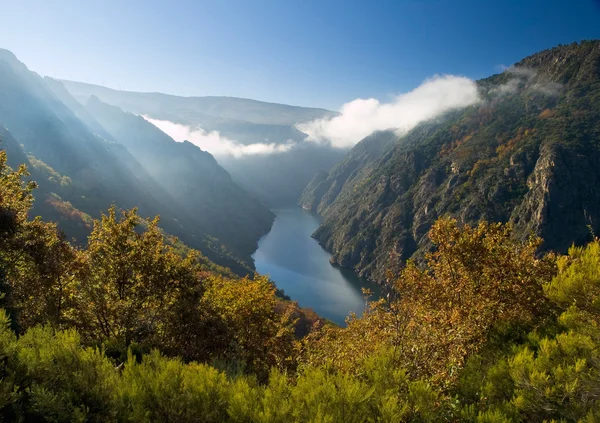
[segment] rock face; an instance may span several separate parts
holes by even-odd
[[[392,131],[387,131],[383,132],[376,132],[363,140],[349,152],[349,153],[340,163],[333,167],[329,174],[322,172],[317,173],[313,179],[306,188],[299,200],[299,205],[306,209],[320,213],[324,213],[327,208],[333,203],[341,192],[343,188],[347,189],[352,185],[354,181],[360,180],[360,176],[369,168],[369,165],[385,151],[392,146],[396,138]]]
[[[523,239],[533,233],[544,238],[543,248],[564,252],[572,243],[583,243],[591,238],[591,229],[597,234],[600,224],[600,41],[587,41],[541,52],[523,60],[507,71],[479,81],[482,103],[460,111],[453,112],[434,122],[426,122],[402,137],[386,132],[374,134],[357,144],[347,157],[326,175],[317,175],[305,190],[299,202],[301,206],[319,212],[325,219],[313,236],[333,254],[332,261],[342,266],[352,268],[362,276],[383,281],[388,270],[397,271],[408,258],[419,257],[431,247],[426,234],[433,222],[441,216],[450,215],[465,223],[474,223],[482,219],[513,223]]]

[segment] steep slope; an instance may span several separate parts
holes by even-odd
[[[299,200],[299,205],[306,209],[320,213],[324,213],[340,193],[343,188],[347,190],[354,186],[354,182],[360,180],[363,173],[368,171],[373,163],[386,151],[390,149],[397,139],[393,131],[377,131],[360,142],[337,164],[333,167],[329,173],[321,172],[317,173],[305,189]]]
[[[26,165],[30,174],[30,180],[36,181],[38,187],[35,192],[36,200],[31,211],[31,217],[40,216],[58,223],[62,229],[72,237],[83,240],[87,237],[92,226],[92,217],[76,209],[69,203],[62,200],[61,195],[66,196],[73,188],[71,179],[60,174],[45,163],[31,155],[27,155],[9,131],[0,124],[0,150],[7,151],[8,165],[15,169],[22,164]]]
[[[373,154],[360,153],[373,143],[371,136],[358,144],[344,161],[325,176],[318,176],[306,190],[300,202],[303,206],[321,212],[325,221],[314,235],[333,255],[332,261],[346,267],[353,268],[363,276],[378,280],[384,279],[386,270],[397,270],[407,258],[420,255],[430,247],[425,233],[437,218],[444,215],[456,216],[461,222],[476,222],[481,219],[514,223],[522,238],[534,233],[544,238],[546,249],[565,251],[573,242],[580,243],[590,239],[590,228],[597,232],[600,227],[600,195],[595,188],[600,181],[600,70],[600,41],[589,41],[540,52],[523,60],[507,71],[478,82],[483,99],[480,104],[421,125],[402,137],[396,137],[391,146]]]
[[[250,256],[257,246],[257,240],[270,229],[274,216],[268,209],[233,182],[230,176],[215,160],[210,154],[203,151],[189,142],[178,143],[141,117],[122,111],[120,108],[103,103],[93,95],[86,105],[86,111],[92,116],[110,133],[112,137],[130,150],[142,166],[172,197],[178,211],[189,219],[193,218],[200,230],[217,238],[228,246],[234,252],[244,257]]]
[[[93,96],[105,103],[116,106],[127,112],[187,126],[191,131],[200,129],[208,133],[218,131],[221,142],[231,142],[237,145],[261,144],[258,149],[265,144],[285,145],[290,150],[270,153],[231,154],[226,148],[208,151],[215,153],[217,161],[228,171],[237,183],[272,207],[287,206],[295,203],[305,186],[317,171],[327,171],[344,156],[347,151],[305,142],[307,136],[295,127],[297,123],[335,115],[335,113],[324,109],[308,108],[262,102],[253,100],[224,97],[182,97],[157,93],[140,93],[114,90],[99,86],[63,80],[65,88],[83,105]],[[216,148],[208,144],[199,144],[204,149]]]
[[[153,194],[137,180],[112,151],[110,144],[105,140],[93,134],[47,87],[39,76],[31,72],[8,51],[0,50],[0,123],[6,127],[19,143],[24,145],[25,149],[46,163],[60,173],[70,177],[75,181],[80,194],[73,197],[74,204],[80,209],[98,211],[113,202],[127,208],[138,206],[143,214],[151,214],[157,211],[153,204]]]
[[[48,77],[44,77],[44,81],[46,85],[61,102],[70,109],[70,111],[94,133],[106,140],[113,143],[117,142],[112,136],[86,109],[83,104],[82,104],[75,99],[64,86],[61,81]]]
[[[250,244],[254,245],[260,236],[259,232],[268,230],[264,225],[258,228],[252,226],[246,233],[256,234],[252,240],[244,239],[235,253],[214,235],[214,227],[209,232],[196,214],[182,213],[177,209],[177,202],[139,162],[124,145],[120,144],[83,108],[64,89],[48,82],[29,70],[8,51],[0,49],[0,122],[10,133],[16,143],[23,145],[31,167],[42,173],[44,183],[36,194],[35,212],[46,218],[59,221],[69,237],[76,237],[79,243],[84,242],[90,226],[72,225],[63,216],[77,215],[89,221],[89,216],[96,217],[113,204],[123,208],[138,207],[143,216],[161,215],[161,227],[193,247],[199,249],[213,261],[231,268],[238,273],[246,273],[252,269]],[[245,210],[238,210],[238,220],[218,222],[227,231],[239,229],[244,236]],[[263,220],[269,222],[273,215],[262,207]]]
[[[18,168],[19,165],[24,164],[30,166],[29,161],[25,153],[21,147],[10,133],[5,127],[0,124],[0,150],[6,151],[7,157],[7,164],[14,169]]]

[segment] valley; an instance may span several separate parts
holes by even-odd
[[[311,308],[319,315],[344,327],[346,317],[352,312],[359,317],[367,306],[361,288],[373,290],[373,295],[368,299],[377,300],[379,291],[377,286],[361,279],[347,269],[332,266],[329,261],[330,255],[311,236],[320,224],[320,217],[297,207],[273,210],[276,217],[271,231],[259,241],[258,249],[252,256],[255,262],[256,270],[263,275],[267,275],[274,281],[278,288],[282,290],[302,307]]]
[[[0,422],[339,423],[600,423],[600,40],[592,6],[554,2],[471,2],[462,8],[446,2],[339,2],[273,2],[269,5],[241,2],[198,2],[154,4],[110,1],[49,7],[40,1],[40,16],[12,2],[3,24],[15,34],[0,52]]]

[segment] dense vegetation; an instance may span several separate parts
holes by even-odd
[[[95,223],[86,249],[67,244],[54,223],[28,219],[35,183],[25,181],[28,173],[24,166],[14,171],[6,165],[6,152],[0,152],[0,273],[4,313],[0,313],[0,414],[5,421],[100,422],[120,421],[209,422],[356,422],[449,421],[490,422],[599,421],[600,410],[600,240],[571,250],[567,256],[536,255],[541,239],[515,240],[512,225],[481,223],[471,228],[445,217],[434,224],[428,236],[437,247],[422,266],[411,262],[398,274],[389,276],[386,297],[371,303],[362,318],[349,317],[347,328],[319,324],[302,340],[294,336],[293,306],[277,299],[272,285],[263,277],[237,279],[205,266],[197,252],[167,241],[158,228],[158,219],[142,220],[135,210],[119,212],[115,207]]]
[[[371,135],[355,146],[348,156],[326,175],[318,175],[306,190],[300,202],[303,207],[315,210],[325,217],[314,237],[331,252],[336,263],[355,270],[362,276],[383,282],[388,271],[398,272],[408,258],[421,258],[431,247],[428,231],[439,217],[451,215],[463,223],[475,224],[481,219],[496,222],[512,222],[520,239],[532,232],[544,239],[543,249],[566,252],[572,242],[582,244],[591,240],[589,226],[597,232],[600,228],[600,192],[589,188],[600,183],[600,77],[600,41],[586,41],[543,51],[524,59],[503,73],[478,81],[481,101],[475,105],[422,124],[402,136],[390,131]]]
[[[267,278],[236,279],[225,269],[212,265],[196,251],[186,248],[171,238],[165,238],[158,226],[159,219],[142,220],[135,210],[118,212],[114,206],[94,224],[86,248],[75,248],[67,242],[58,230],[56,224],[26,219],[33,200],[34,182],[24,183],[27,172],[24,166],[13,172],[6,164],[6,152],[0,152],[0,176],[2,184],[0,194],[0,266],[5,291],[3,299],[15,330],[20,333],[38,324],[49,324],[56,328],[76,328],[87,344],[110,346],[111,354],[125,356],[127,349],[133,346],[141,350],[156,348],[197,360],[222,359],[228,361],[239,359],[255,371],[267,370],[275,364],[276,340],[291,335],[293,329],[287,308],[275,295],[275,289]]]

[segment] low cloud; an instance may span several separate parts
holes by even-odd
[[[358,99],[343,105],[338,116],[328,119],[321,119],[297,125],[298,129],[308,135],[308,140],[318,142],[328,142],[337,147],[351,147],[365,137],[377,130],[383,130],[394,129],[401,134],[405,133],[423,121],[431,119],[451,110],[465,107],[480,102],[478,88],[475,82],[465,77],[449,75],[441,75],[428,79],[412,91],[398,96],[392,102],[382,103],[375,99]]]
[[[154,119],[146,115],[141,116],[178,142],[188,141],[194,144],[203,150],[208,152],[215,156],[232,156],[237,158],[243,156],[280,153],[288,151],[294,146],[290,144],[260,143],[250,144],[246,145],[222,136],[218,131],[214,131],[208,132],[199,127],[194,127],[165,120]]]
[[[522,87],[529,83],[533,82],[533,80],[537,75],[537,71],[534,69],[526,67],[519,67],[511,66],[502,70],[513,77],[507,81],[507,82],[489,91],[501,96],[504,95],[514,94]],[[554,96],[559,95],[563,87],[562,84],[554,82],[545,82],[538,77],[536,82],[529,85],[532,90],[548,96]]]
[[[531,79],[536,76],[537,72],[534,69],[526,67],[520,66],[522,67],[511,66],[510,67],[506,69],[506,72],[527,80]]]
[[[519,88],[524,82],[518,78],[514,78],[492,90],[494,92],[501,96],[513,94],[517,92]]]
[[[549,82],[547,83],[539,83],[535,84],[532,88],[536,91],[548,96],[556,96],[560,94],[563,88],[562,84],[554,82]]]
[[[523,85],[536,76],[536,71],[533,69],[525,67],[519,67],[511,66],[509,67],[503,67],[503,72],[512,76],[506,83],[502,84],[497,87],[490,90],[490,92],[501,96],[515,94]]]

